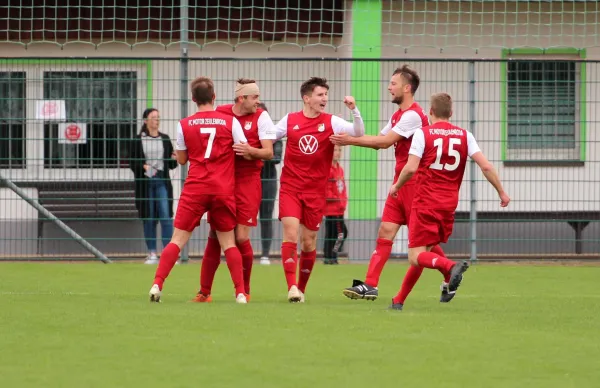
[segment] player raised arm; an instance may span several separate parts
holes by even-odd
[[[507,207],[510,201],[510,198],[504,190],[499,177],[493,165],[480,150],[474,137],[469,131],[467,137],[468,143],[469,155],[477,164],[485,177],[496,190],[501,201],[501,207]]]
[[[367,148],[378,149],[386,149],[399,141],[403,138],[409,138],[414,134],[416,130],[421,128],[423,124],[421,118],[417,112],[411,110],[405,112],[397,124],[393,127],[390,120],[378,136],[367,135],[355,138],[342,134],[337,134],[330,137],[330,140],[337,145],[353,145]]]
[[[351,137],[359,137],[363,136],[365,132],[364,123],[361,116],[360,112],[356,106],[354,97],[350,96],[346,96],[344,99],[344,103],[351,111],[353,115],[353,122],[351,123],[337,116],[332,116],[332,124],[333,130],[335,134],[345,134]]]
[[[257,148],[250,146],[247,142],[234,144],[233,148],[235,149],[236,155],[240,155],[249,160],[253,159],[270,160],[273,158],[273,143],[277,138],[277,132],[272,120],[267,111],[263,111],[260,116],[257,123],[259,139],[261,144],[261,148]]]

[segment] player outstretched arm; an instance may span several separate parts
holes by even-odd
[[[419,115],[414,111],[407,111],[402,116],[399,122],[393,128],[390,120],[387,125],[383,128],[378,136],[367,135],[355,138],[342,134],[337,134],[330,137],[330,140],[337,145],[352,145],[379,150],[377,149],[386,149],[404,138],[409,138],[414,134],[416,130],[422,128],[422,121]]]
[[[187,148],[184,137],[182,127],[180,123],[178,123],[177,126],[176,152],[177,162],[181,165],[185,165],[188,161],[188,155]]]
[[[258,126],[259,139],[261,144],[261,148],[256,148],[251,146],[247,143],[242,143],[234,144],[234,149],[236,154],[250,160],[252,159],[271,160],[273,157],[273,143],[276,139],[276,130],[269,113],[263,110],[257,122]]]
[[[510,198],[504,190],[499,177],[492,163],[488,161],[484,154],[480,151],[473,154],[471,158],[477,163],[486,179],[490,182],[497,192],[501,201],[501,207],[507,207],[510,201]]]
[[[332,116],[332,126],[335,134],[345,134],[350,137],[361,137],[364,135],[365,131],[364,123],[361,116],[360,112],[356,106],[354,97],[350,96],[346,96],[344,99],[344,103],[351,111],[353,115],[353,122],[351,123],[337,116]]]

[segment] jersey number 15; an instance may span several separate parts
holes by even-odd
[[[457,169],[460,163],[460,158],[461,156],[458,150],[454,149],[455,146],[461,144],[461,138],[450,138],[448,148],[448,156],[454,159],[454,161],[452,164],[446,163],[442,165],[441,160],[443,153],[443,139],[439,138],[434,140],[433,144],[436,148],[437,156],[435,162],[430,165],[430,169],[453,171]]]
[[[204,135],[204,134],[208,134],[209,136],[208,142],[204,157],[205,159],[209,159],[211,154],[212,149],[216,133],[216,128],[200,128],[200,133]]]

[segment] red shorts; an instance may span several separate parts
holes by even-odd
[[[442,243],[446,243],[451,235],[453,230],[455,212],[448,210],[426,209],[412,209],[410,220],[408,237],[408,248],[432,246]]]
[[[259,175],[250,179],[242,179],[236,178],[235,192],[236,206],[236,213],[237,223],[243,225],[252,227],[257,226],[257,221],[262,195],[262,186],[260,176]]]
[[[413,199],[415,193],[416,185],[409,185],[401,188],[396,197],[388,196],[385,203],[381,222],[387,222],[399,225],[409,225],[411,211]]]
[[[323,217],[326,203],[326,199],[324,194],[307,193],[303,193],[291,191],[280,190],[279,205],[279,221],[284,217],[293,217],[299,219],[301,224],[308,229],[314,231],[318,231]]]
[[[190,195],[183,192],[180,197],[174,222],[175,228],[191,232],[199,225],[202,218],[205,213],[210,211],[212,215],[212,220],[211,224],[217,231],[226,232],[233,230],[236,225],[236,205],[234,195],[225,196],[204,194]]]

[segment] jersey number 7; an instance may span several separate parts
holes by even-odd
[[[208,134],[209,136],[208,142],[204,157],[205,159],[209,159],[211,154],[212,149],[216,133],[216,128],[201,128],[200,130],[201,134]]]
[[[454,162],[451,164],[446,163],[441,165],[441,160],[443,152],[443,138],[439,138],[434,140],[433,145],[436,147],[437,155],[435,162],[430,165],[430,169],[453,171],[457,169],[460,163],[460,154],[458,150],[454,149],[455,146],[461,144],[461,138],[450,138],[448,148],[448,156],[454,159]]]

